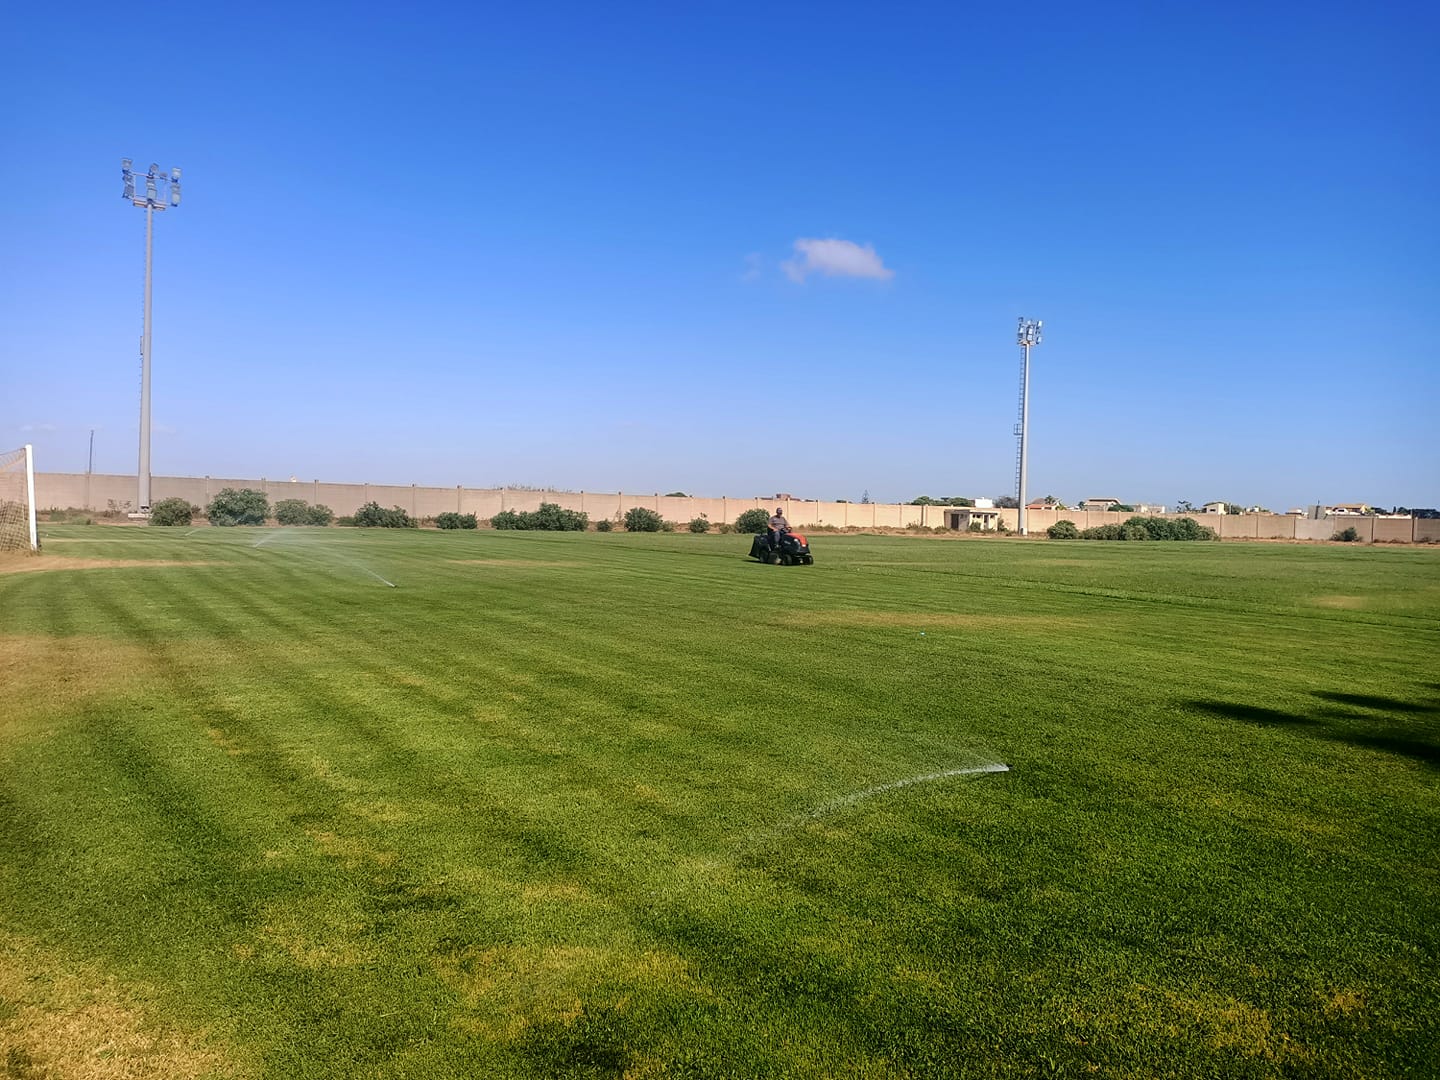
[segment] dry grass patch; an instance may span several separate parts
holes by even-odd
[[[1345,989],[1334,992],[1324,999],[1324,1008],[1327,1016],[1352,1016],[1364,1010],[1365,1004],[1363,992],[1351,989]]]
[[[272,962],[277,958],[306,969],[352,968],[374,960],[373,940],[366,937],[367,925],[361,914],[334,896],[309,895],[289,898],[265,905],[255,943],[238,943],[233,950],[238,958]]]
[[[206,733],[212,743],[226,752],[229,756],[241,756],[249,753],[250,751],[228,737],[223,730],[217,727],[207,727]]]
[[[503,946],[485,949],[466,949],[442,958],[437,964],[440,977],[473,1013],[460,1022],[465,1029],[501,1042],[514,1042],[535,1027],[549,1024],[572,1025],[588,1009],[609,1007],[624,1012],[634,990],[689,996],[709,996],[682,957],[663,950],[552,944]]]
[[[15,733],[56,710],[99,695],[110,695],[136,681],[152,670],[153,656],[137,645],[94,636],[55,637],[38,635],[0,635],[0,683],[8,691],[0,697],[0,737]]]
[[[108,559],[42,555],[0,559],[0,574],[38,571],[131,568],[140,568],[206,565],[204,560],[184,560]]]
[[[1232,997],[1217,995],[1186,997],[1169,990],[1140,986],[1130,996],[1130,1015],[1133,1020],[1169,1039],[1182,1040],[1201,1038],[1214,1050],[1229,1050],[1246,1057],[1281,1065],[1297,1065],[1314,1059],[1309,1049],[1282,1031],[1276,1031],[1268,1012]]]
[[[158,1020],[144,1002],[144,991],[82,964],[62,963],[32,944],[10,937],[0,938],[0,1062],[6,1077],[27,1080],[191,1080],[222,1077],[235,1078],[254,1076],[253,1070],[235,1061],[231,1052],[222,1052],[204,1032],[184,1031]]]
[[[340,836],[333,832],[307,829],[306,833],[312,840],[321,854],[340,860],[347,869],[353,869],[366,865],[388,866],[394,864],[400,856],[394,851],[378,850],[360,840]]]
[[[1357,610],[1365,608],[1368,604],[1368,598],[1363,596],[1329,595],[1315,597],[1313,602],[1318,606],[1332,609]]]
[[[379,800],[370,802],[351,801],[344,804],[343,808],[346,812],[369,821],[381,824],[391,824],[408,822],[414,820],[416,816],[412,809],[397,802],[386,800]]]

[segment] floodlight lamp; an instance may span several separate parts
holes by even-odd
[[[181,170],[177,167],[171,169],[171,177],[172,181],[177,182],[181,179]]]
[[[180,205],[181,197],[181,190],[178,183],[172,183],[170,190],[170,206],[177,207]]]
[[[122,158],[122,171],[129,171],[132,167],[132,159],[128,158]]]

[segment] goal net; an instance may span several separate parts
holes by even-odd
[[[27,445],[18,449],[0,452],[0,550],[39,550],[34,500],[33,449]]]

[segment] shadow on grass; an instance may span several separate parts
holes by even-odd
[[[1329,704],[1316,706],[1304,711],[1290,712],[1246,703],[1214,700],[1193,700],[1186,703],[1194,709],[1264,727],[1289,727],[1307,736],[1406,757],[1440,770],[1440,724],[1429,718],[1440,714],[1440,705],[1421,703],[1383,696],[1317,691],[1313,696]]]
[[[1325,691],[1316,691],[1315,696],[1334,703],[1365,709],[1394,712],[1421,714],[1440,714],[1440,704],[1410,702],[1390,697]]]

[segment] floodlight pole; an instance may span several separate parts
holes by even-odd
[[[1021,535],[1028,535],[1026,503],[1026,496],[1028,465],[1028,391],[1030,352],[1031,347],[1040,343],[1043,323],[1039,320],[1027,320],[1023,316],[1018,319],[1017,340],[1022,352],[1022,360],[1019,421],[1014,429],[1019,441],[1017,475],[1018,530]]]
[[[125,184],[122,196],[136,206],[146,209],[146,248],[143,326],[141,344],[141,391],[137,503],[137,516],[148,516],[151,505],[150,437],[151,429],[151,347],[153,236],[153,213],[180,205],[180,169],[172,169],[168,175],[153,163],[144,177],[146,188],[144,196],[137,196],[131,159],[122,159],[122,176]],[[161,187],[168,187],[168,198],[160,194]]]

